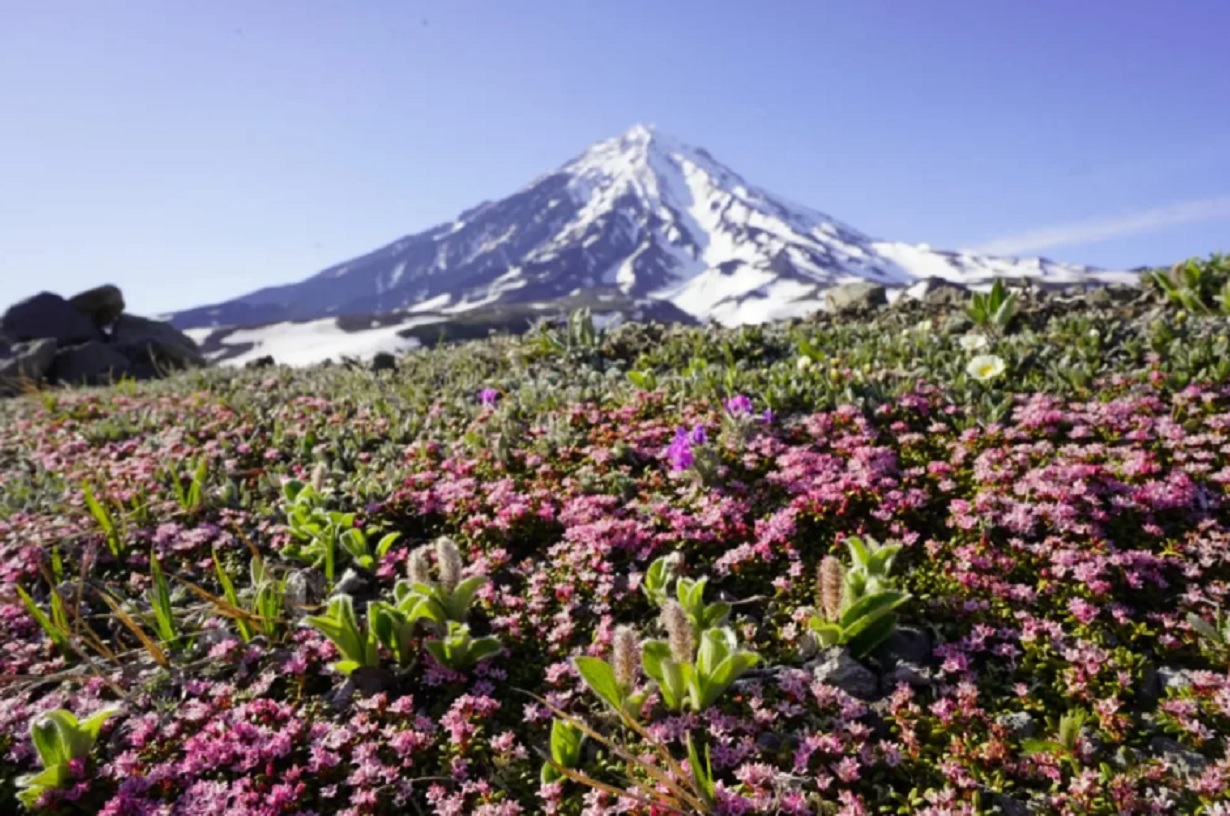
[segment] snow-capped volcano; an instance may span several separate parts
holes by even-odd
[[[903,287],[930,276],[976,285],[995,277],[1032,278],[1055,283],[1133,281],[1134,273],[1102,271],[1038,259],[991,258],[875,239],[822,213],[786,201],[750,184],[703,150],[688,146],[652,128],[638,125],[616,138],[597,143],[581,155],[510,196],[472,208],[456,220],[401,239],[374,252],[323,271],[299,283],[263,289],[229,301],[173,314],[170,320],[180,328],[245,325],[393,312],[455,314],[493,305],[546,303],[583,292],[619,294],[624,300],[665,301],[697,319],[739,324],[802,315],[822,308],[824,289],[856,279]]]

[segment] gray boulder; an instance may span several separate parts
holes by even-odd
[[[53,339],[62,347],[101,339],[102,335],[92,320],[62,297],[50,292],[42,292],[10,306],[0,318],[0,332],[18,342],[48,338]]]
[[[69,299],[70,303],[93,321],[94,325],[100,328],[111,325],[119,318],[125,307],[125,302],[121,290],[114,285],[106,284],[77,294]]]
[[[111,333],[111,341],[117,351],[123,354],[144,377],[160,375],[169,370],[205,366],[205,361],[196,342],[170,323],[124,314],[115,319]]]
[[[879,692],[879,677],[853,657],[846,648],[836,647],[824,651],[820,658],[805,664],[804,668],[810,671],[816,681],[837,687],[855,697],[866,700],[876,699]]]
[[[124,375],[130,373],[132,366],[130,360],[122,353],[111,346],[102,342],[89,342],[81,345],[60,349],[56,354],[51,369],[52,378],[58,382],[73,385],[105,385],[117,380]]]
[[[940,278],[933,277],[925,279],[926,285],[925,291],[922,297],[922,301],[929,305],[947,307],[962,307],[969,301],[969,291],[965,286]]]
[[[0,340],[0,372],[0,394],[10,396],[20,393],[24,383],[38,383],[45,380],[55,358],[57,349],[56,341],[52,339],[42,339],[14,344],[6,349]]]
[[[826,290],[825,295],[826,305],[830,311],[838,313],[861,311],[877,307],[887,303],[887,295],[886,288],[882,285],[864,281],[860,281],[841,285]]]

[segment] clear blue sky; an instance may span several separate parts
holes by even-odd
[[[1123,268],[1230,249],[1230,0],[802,0],[755,4],[738,0],[354,0],[208,0],[0,0],[0,305],[43,288],[67,294],[106,281],[121,285],[133,312],[152,314],[235,296],[262,285],[291,281],[452,217],[481,200],[507,195],[596,142],[642,121],[709,151],[757,185],[828,213],[873,235],[949,248],[980,248]]]

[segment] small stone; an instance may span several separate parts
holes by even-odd
[[[1157,670],[1157,677],[1162,689],[1183,689],[1192,686],[1190,675],[1187,670],[1168,666],[1160,666]]]
[[[364,696],[371,696],[386,690],[392,686],[395,678],[389,670],[381,667],[364,667],[355,668],[350,674],[349,678],[355,689]]]
[[[373,356],[371,364],[371,372],[390,371],[395,371],[397,368],[396,359],[393,354],[386,352],[379,352]]]
[[[855,697],[866,700],[876,699],[879,689],[879,682],[877,676],[853,657],[847,649],[838,647],[826,650],[819,659],[805,664],[805,668],[811,672],[816,681],[834,686]]]
[[[990,806],[990,813],[999,814],[1003,816],[1030,816],[1042,812],[1031,804],[1015,797],[1004,794],[992,794],[986,798]]]
[[[996,723],[1003,727],[1009,736],[1019,740],[1033,738],[1037,732],[1037,727],[1032,717],[1026,712],[1010,712],[996,716]]]
[[[883,654],[886,661],[890,664],[902,662],[924,665],[930,660],[932,652],[931,636],[923,630],[910,627],[897,627],[880,648],[879,653]]]
[[[368,579],[362,576],[353,569],[348,568],[343,574],[336,586],[334,591],[338,594],[345,594],[353,596],[361,594],[367,591],[369,584]]]
[[[869,309],[887,304],[887,291],[884,286],[865,281],[861,281],[835,286],[825,291],[825,303],[830,311],[838,313],[854,312]]]
[[[1150,742],[1150,751],[1176,770],[1183,776],[1188,777],[1198,775],[1203,772],[1208,763],[1208,759],[1199,753],[1187,748],[1177,741],[1168,737],[1159,736],[1154,738]]]
[[[321,603],[326,589],[324,576],[317,570],[299,569],[291,572],[287,577],[284,589],[284,600],[286,611],[298,618],[309,614]]]
[[[1111,305],[1114,301],[1111,293],[1105,287],[1099,287],[1089,291],[1083,296],[1086,304],[1092,306],[1102,307]]]
[[[907,662],[900,662],[882,677],[882,693],[890,694],[903,682],[914,688],[926,688],[934,684],[932,673],[927,669],[921,666]]]

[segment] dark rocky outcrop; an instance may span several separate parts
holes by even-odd
[[[102,339],[102,333],[90,318],[59,295],[49,292],[42,292],[9,307],[0,318],[0,332],[16,341],[27,341],[47,338],[55,340],[62,347]]]
[[[206,362],[195,342],[182,332],[167,323],[130,315],[122,315],[115,320],[111,335],[111,342],[136,365],[152,364],[155,371],[166,372],[170,370],[203,366]]]
[[[43,381],[51,367],[56,355],[57,345],[53,339],[40,339],[9,345],[0,339],[0,395],[11,396],[20,393],[27,384],[35,384]]]
[[[103,328],[111,325],[119,318],[125,307],[125,302],[121,290],[114,285],[106,284],[74,295],[69,301],[77,309],[91,319],[98,328]]]
[[[101,385],[108,384],[131,372],[132,364],[130,360],[113,346],[97,341],[58,350],[51,368],[51,378],[56,382],[69,385]]]
[[[168,323],[122,313],[126,303],[119,287],[107,284],[80,293],[67,300],[52,292],[42,292],[9,307],[0,318],[0,396],[11,396],[41,384],[103,385],[125,376],[143,380],[161,377],[174,370],[206,365],[205,359],[195,341]]]

